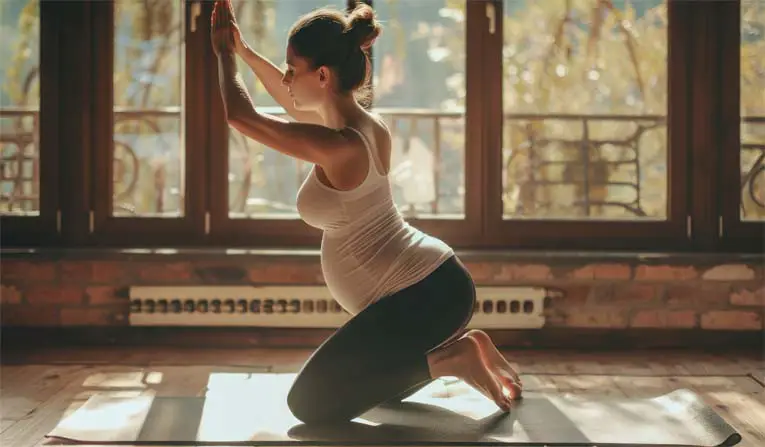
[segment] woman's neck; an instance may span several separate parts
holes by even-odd
[[[363,115],[365,111],[358,103],[351,93],[343,96],[337,97],[327,101],[317,111],[322,118],[325,126],[335,129],[341,129],[357,121],[359,117]]]

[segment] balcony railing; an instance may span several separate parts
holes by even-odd
[[[666,203],[666,183],[647,181],[649,171],[656,176],[667,175],[666,124],[663,116],[634,115],[506,114],[503,138],[503,195],[506,217],[608,217],[604,209],[619,210],[622,218],[658,217],[650,208],[663,209],[659,204]],[[464,161],[473,149],[465,147],[463,113],[418,109],[376,109],[386,120],[392,131],[394,144],[391,176],[401,209],[410,216],[426,214],[461,214],[465,182]],[[144,110],[116,108],[114,117],[116,126],[114,168],[114,212],[136,215],[168,213],[170,201],[182,205],[182,188],[169,188],[173,184],[182,185],[182,139],[180,131],[156,138],[167,131],[157,122],[164,120],[181,122],[181,108]],[[229,143],[229,206],[232,217],[256,217],[261,213],[295,215],[294,196],[310,166],[269,150],[232,130]],[[0,155],[0,212],[4,214],[25,214],[38,210],[40,177],[39,142],[39,113],[34,109],[13,107],[0,110]],[[762,219],[765,215],[765,117],[746,117],[741,120],[754,140],[743,140],[741,147],[742,218]],[[133,198],[140,192],[153,198],[137,206]],[[268,113],[281,114],[281,109],[267,109]],[[139,132],[143,138],[137,138],[129,132]],[[162,153],[162,162],[156,161],[157,153]]]

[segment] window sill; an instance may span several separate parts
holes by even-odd
[[[153,259],[161,258],[171,260],[202,260],[221,259],[230,260],[238,258],[244,259],[275,258],[301,260],[319,260],[320,250],[314,248],[260,249],[216,248],[72,248],[8,248],[0,250],[0,256],[6,260],[56,260],[60,259],[75,260],[79,259],[118,260]],[[584,264],[599,263],[676,264],[716,264],[736,262],[765,264],[762,253],[675,252],[646,252],[549,250],[458,250],[457,254],[462,260],[472,262],[492,261],[496,262],[509,261],[525,263],[546,262],[580,263]]]

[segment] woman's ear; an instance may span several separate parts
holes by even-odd
[[[330,72],[327,66],[322,66],[318,68],[319,81],[320,85],[322,88],[326,88],[329,84],[330,80]]]

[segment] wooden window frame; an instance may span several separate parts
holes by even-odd
[[[493,4],[498,18],[503,17],[502,0],[467,0],[466,43],[467,100],[466,104],[465,219],[457,222],[443,219],[407,219],[413,225],[463,249],[555,249],[720,252],[762,252],[765,222],[742,222],[739,216],[740,194],[740,2],[690,2],[670,0],[667,120],[668,149],[668,219],[661,222],[503,220],[501,195],[502,99],[502,20],[495,20],[496,33],[489,33],[485,5]],[[297,218],[274,220],[229,219],[227,186],[228,126],[224,119],[209,40],[209,17],[213,2],[202,2],[194,33],[190,32],[192,0],[186,0],[186,87],[185,214],[181,219],[111,217],[113,126],[113,2],[41,2],[40,215],[35,217],[2,216],[2,242],[4,247],[78,246],[145,247],[231,246],[253,248],[318,246],[322,234]]]
[[[3,215],[0,225],[0,243],[4,246],[28,246],[55,245],[61,242],[61,191],[59,183],[59,149],[67,139],[72,137],[71,129],[67,129],[62,119],[67,114],[63,102],[70,98],[73,91],[60,88],[68,81],[73,81],[63,69],[67,61],[67,55],[69,48],[61,38],[64,28],[59,18],[63,16],[72,18],[72,14],[67,15],[60,5],[53,2],[40,2],[39,8],[40,32],[40,71],[38,75],[39,89],[39,100],[37,113],[39,138],[39,213],[35,216]]]
[[[309,226],[297,217],[286,219],[233,219],[229,217],[228,202],[228,150],[217,150],[210,153],[211,181],[210,219],[212,230],[210,236],[211,242],[216,245],[272,247],[297,246],[319,246],[322,232]],[[465,219],[451,220],[436,218],[407,218],[410,224],[437,237],[443,238],[456,247],[468,247],[481,237],[481,217],[483,213],[483,195],[481,191],[481,182],[483,159],[483,150],[465,157]],[[481,2],[469,1],[467,5],[466,36],[466,60],[467,96],[465,118],[465,148],[484,146],[482,93],[480,89],[482,50],[486,29],[481,19],[485,19],[485,7]],[[218,93],[217,78],[213,78],[210,87],[213,91],[210,107],[210,122],[211,147],[228,148],[228,125],[223,118],[223,106]],[[356,2],[348,0],[346,7],[352,9]],[[374,5],[370,0],[364,2]]]
[[[180,246],[199,241],[204,233],[204,216],[206,183],[205,156],[207,144],[205,104],[207,100],[206,84],[209,77],[209,67],[205,66],[209,44],[209,27],[204,29],[198,25],[210,22],[201,15],[192,19],[192,0],[183,0],[183,23],[185,38],[184,96],[183,113],[185,134],[184,161],[184,214],[176,218],[152,217],[120,217],[112,216],[114,132],[113,78],[114,74],[114,2],[93,2],[94,17],[93,26],[97,37],[94,50],[95,87],[93,101],[92,135],[93,141],[93,195],[89,225],[88,244],[100,246],[148,245],[153,246]],[[197,29],[192,33],[191,24],[196,19]]]
[[[504,112],[502,101],[502,70],[503,20],[497,20],[497,31],[492,37],[488,46],[487,85],[496,93],[487,98],[490,109],[487,116],[500,118],[490,119],[488,132],[491,143],[487,156],[486,176],[487,182],[486,246],[508,246],[525,249],[601,249],[622,250],[661,249],[684,250],[689,248],[686,190],[687,166],[687,118],[689,110],[688,97],[685,91],[690,65],[687,56],[687,49],[689,44],[688,23],[680,2],[669,1],[668,54],[667,72],[668,84],[667,111],[666,115],[668,188],[667,195],[667,219],[663,221],[615,220],[569,220],[539,219],[503,220],[501,153]],[[497,17],[503,17],[503,1],[496,1]]]
[[[740,171],[741,153],[741,124],[742,118],[740,113],[741,83],[741,39],[740,32],[721,32],[726,29],[741,30],[741,0],[731,2],[708,2],[707,7],[714,10],[706,16],[710,18],[710,34],[719,42],[715,55],[718,61],[713,72],[718,80],[716,84],[715,107],[717,114],[714,118],[719,125],[710,124],[709,128],[715,133],[709,136],[717,143],[717,179],[719,210],[718,219],[714,224],[718,241],[716,245],[719,250],[764,252],[765,246],[765,221],[741,221],[740,210],[742,191]]]

